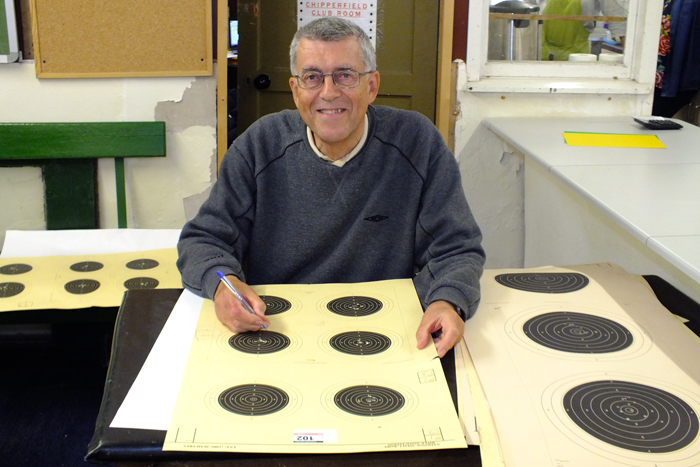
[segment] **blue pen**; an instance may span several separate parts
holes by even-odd
[[[217,271],[217,275],[219,276],[221,280],[229,289],[243,305],[246,310],[250,313],[256,315],[252,308],[249,304],[225,276],[221,271]],[[267,326],[263,323],[262,325],[263,329],[267,329]]]

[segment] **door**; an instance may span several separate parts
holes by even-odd
[[[378,0],[377,5],[377,64],[381,77],[380,89],[375,104],[418,111],[435,122],[438,44],[439,2],[435,0]],[[297,27],[297,6],[301,0],[238,0],[239,37],[238,60],[238,128],[239,134],[261,116],[281,110],[295,108],[288,82],[291,73],[289,67],[289,45]]]

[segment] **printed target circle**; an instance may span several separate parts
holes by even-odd
[[[328,310],[335,314],[343,316],[356,317],[368,316],[379,312],[383,307],[383,303],[379,300],[375,298],[363,296],[348,296],[346,297],[342,297],[331,300],[326,306]]]
[[[388,336],[374,332],[364,331],[352,331],[348,332],[344,332],[334,335],[329,341],[330,346],[334,349],[345,354],[354,355],[373,355],[384,352],[390,348],[392,344],[391,340]]]
[[[235,334],[228,339],[228,344],[234,349],[245,353],[258,355],[263,354],[268,354],[278,352],[289,347],[292,341],[283,334],[272,331],[251,331]]]
[[[653,379],[643,375],[619,372],[596,371],[589,373],[579,373],[554,382],[542,390],[541,403],[544,414],[559,432],[586,451],[613,461],[617,465],[683,467],[696,464],[700,454],[700,436],[698,432],[698,414],[700,410],[700,395],[675,381]]]
[[[67,292],[74,294],[80,295],[87,294],[91,293],[95,291],[100,287],[100,283],[98,281],[89,279],[81,279],[68,282],[64,287]]]
[[[614,361],[627,360],[641,356],[652,348],[653,342],[650,335],[635,322],[625,318],[616,312],[561,303],[544,305],[524,310],[512,316],[505,322],[504,331],[517,344],[537,354],[560,359],[588,361]]]
[[[228,421],[235,420],[246,423],[268,423],[272,421],[286,419],[302,407],[303,398],[299,390],[286,382],[268,379],[246,378],[247,379],[221,382],[207,391],[204,402],[207,409],[218,418]]]
[[[530,292],[555,294],[575,292],[587,286],[590,280],[584,275],[579,273],[541,273],[512,273],[496,275],[495,280],[499,283],[507,287],[522,291]]]
[[[154,268],[160,265],[157,260],[149,259],[141,258],[143,259],[138,259],[128,262],[126,265],[127,268],[135,270],[145,270]]]
[[[694,409],[682,399],[669,392],[650,386],[626,381],[608,380],[590,382],[572,388],[564,395],[563,403],[566,413],[575,424],[593,437],[617,447],[629,450],[646,453],[667,453],[680,450],[688,446],[696,439],[699,429],[698,416]]]
[[[267,316],[279,314],[289,311],[292,307],[292,303],[290,301],[280,297],[269,295],[260,295],[260,297],[267,306],[265,314]]]
[[[534,317],[526,321],[523,327],[523,332],[536,343],[545,347],[565,352],[593,354],[615,352],[631,347],[634,339],[632,333],[621,324],[603,317],[582,313],[564,311],[545,313]]]
[[[158,287],[159,283],[158,279],[147,277],[135,277],[128,280],[124,282],[124,286],[129,290],[150,289],[154,289]]]
[[[4,282],[0,284],[0,298],[7,298],[15,296],[19,294],[24,291],[25,287],[23,284],[15,282]]]
[[[102,263],[93,261],[85,261],[81,262],[75,263],[70,266],[71,270],[78,272],[93,272],[101,269],[105,266]]]
[[[361,326],[350,328],[346,326],[339,329],[331,329],[319,336],[318,341],[318,347],[329,355],[336,359],[341,358],[355,362],[366,359],[374,361],[390,359],[403,349],[403,337],[392,330],[379,327],[369,326],[363,322]]]
[[[219,394],[218,399],[219,405],[224,409],[235,414],[249,416],[262,416],[272,414],[280,411],[286,407],[290,401],[289,395],[283,390],[273,386],[262,384],[245,384],[228,388]]]
[[[10,264],[0,267],[0,274],[9,275],[15,275],[27,273],[33,269],[31,265],[20,263],[13,263],[15,264]]]
[[[341,390],[336,393],[334,397],[334,402],[337,407],[346,412],[355,415],[366,417],[370,417],[388,415],[397,412],[405,405],[406,401],[401,393],[393,389],[387,387],[372,385],[360,385],[349,387]]]

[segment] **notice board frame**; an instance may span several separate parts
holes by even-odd
[[[119,77],[209,76],[213,74],[212,11],[211,0],[120,0],[116,2],[96,2],[92,0],[29,0],[37,78],[94,78]]]

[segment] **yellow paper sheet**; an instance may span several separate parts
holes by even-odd
[[[125,290],[132,289],[155,288],[181,288],[181,277],[176,266],[177,252],[175,248],[125,253],[97,255],[55,256],[17,258],[0,258],[0,312],[45,309],[75,309],[93,307],[120,306]]]
[[[620,134],[592,133],[564,132],[563,134],[566,143],[571,146],[604,147],[635,148],[666,148],[656,135]]]
[[[270,329],[251,339],[267,342],[288,338],[287,347],[272,353],[246,353],[231,346],[230,340],[247,337],[232,333],[216,319],[212,302],[207,299],[203,306],[174,411],[164,444],[163,450],[319,453],[429,449],[467,447],[464,435],[433,343],[421,351],[416,348],[415,333],[423,311],[410,279],[356,284],[284,285],[253,287],[260,296],[284,298],[292,307],[287,311],[269,315]],[[381,303],[380,311],[364,316],[345,316],[331,312],[327,305],[350,298],[373,298]],[[371,332],[388,338],[390,342],[381,352],[352,354],[358,347],[369,349],[367,337],[353,337],[340,346],[336,336],[357,332]],[[360,415],[349,412],[340,399],[364,413]],[[364,309],[366,305],[354,304],[350,308]]]
[[[700,437],[697,432],[700,409],[700,346],[694,336],[663,307],[648,288],[617,265],[597,264],[564,268],[545,267],[530,269],[484,270],[481,305],[465,329],[465,339],[492,414],[505,467],[579,466],[611,467],[625,465],[640,467],[682,467],[700,464]]]

